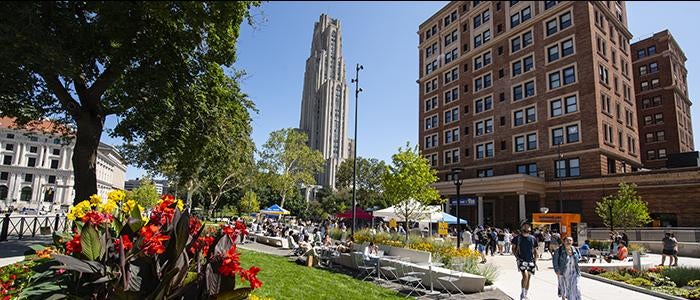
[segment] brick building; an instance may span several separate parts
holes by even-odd
[[[585,180],[601,180],[635,172],[642,166],[630,44],[631,34],[628,30],[625,2],[619,1],[452,1],[419,26],[419,138],[422,153],[438,172],[440,182],[435,185],[444,197],[456,200],[451,170],[456,167],[463,168],[462,198],[468,198],[459,215],[477,224],[512,225],[545,207],[551,211],[581,213],[585,222],[594,225],[600,223],[592,208],[607,188],[598,188],[596,194],[577,190]]]
[[[690,107],[692,104],[688,96],[687,79],[687,70],[685,66],[686,57],[682,50],[668,30],[664,30],[631,45],[633,61],[633,68],[635,87],[635,94],[637,98],[637,112],[640,135],[640,150],[642,162],[645,168],[662,168],[666,166],[666,161],[669,154],[693,151],[694,147],[692,132]]]

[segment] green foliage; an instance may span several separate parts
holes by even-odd
[[[651,220],[648,211],[647,202],[643,201],[636,191],[636,185],[622,182],[616,195],[610,195],[597,202],[595,210],[599,217],[602,219],[605,226],[613,228],[626,228],[642,226],[648,224]]]
[[[628,279],[625,281],[625,283],[641,287],[649,287],[653,286],[653,283],[647,279],[639,277],[636,278]]]
[[[418,147],[411,147],[408,142],[405,148],[399,148],[399,152],[392,156],[392,165],[386,167],[386,172],[382,178],[382,184],[384,191],[384,195],[390,205],[397,205],[397,214],[403,220],[408,221],[415,220],[428,204],[441,201],[440,196],[437,190],[430,186],[438,180],[435,170],[431,168],[428,160],[420,155]],[[408,238],[408,230],[405,237]]]
[[[689,284],[689,282],[696,280],[700,277],[700,268],[695,267],[691,267],[679,266],[681,267],[665,268],[662,269],[661,274],[669,278],[679,287],[683,287]]]
[[[629,279],[632,279],[632,277],[627,274],[622,274],[619,272],[608,272],[604,273],[598,275],[600,276],[611,280],[620,281],[625,281]]]
[[[698,280],[693,280],[689,281],[687,285],[691,287],[693,287],[700,288],[700,279],[696,279]]]
[[[260,159],[259,166],[264,174],[263,180],[268,181],[272,189],[281,197],[280,206],[283,207],[286,199],[292,197],[295,193],[299,194],[299,188],[301,184],[311,185],[315,184],[314,175],[322,170],[324,160],[320,151],[312,150],[307,144],[307,137],[304,132],[291,128],[271,132],[269,138],[260,151]]]
[[[389,206],[383,196],[382,185],[382,178],[386,170],[386,166],[385,162],[374,158],[368,158],[358,157],[357,162],[357,187],[356,191],[357,195],[358,206],[364,208],[368,208],[376,206],[381,207],[385,207]],[[353,167],[354,159],[350,158],[341,163],[338,169],[336,181],[336,188],[342,191],[346,191],[351,194],[353,179]]]
[[[609,249],[610,243],[610,241],[598,240],[590,240],[589,244],[592,249],[603,250],[605,250]]]
[[[247,111],[254,107],[238,87],[239,72],[232,78],[223,71],[235,62],[236,44],[242,22],[250,19],[249,9],[260,3],[248,1],[221,2],[3,2],[0,8],[0,42],[5,46],[0,49],[0,110],[5,115],[17,117],[20,124],[47,116],[74,125],[76,142],[74,160],[76,200],[81,201],[96,193],[95,155],[107,116],[116,115],[117,125],[109,134],[126,140],[124,151],[129,161],[149,170],[163,172],[166,167],[170,175],[189,183],[204,164],[199,158],[210,152],[212,145],[230,144],[227,140],[246,141],[250,119]],[[220,151],[236,151],[216,147]]]
[[[260,206],[257,195],[254,191],[249,191],[245,193],[245,194],[241,199],[238,206],[239,210],[239,212],[244,213],[251,213],[260,211]]]
[[[157,203],[157,200],[161,197],[158,193],[154,183],[151,179],[144,178],[140,180],[139,186],[131,191],[126,191],[126,199],[130,199],[135,201],[144,207],[151,207]]]
[[[650,290],[675,296],[679,297],[688,298],[690,293],[688,290],[682,288],[666,286],[661,286],[657,287],[650,287]]]
[[[643,254],[647,252],[649,250],[641,244],[635,243],[629,243],[631,244],[627,246],[629,252],[637,251],[641,253],[639,254]]]
[[[495,265],[491,263],[485,264],[479,264],[479,258],[471,258],[465,260],[464,268],[464,272],[468,273],[482,276],[486,278],[486,285],[493,285],[495,281],[498,277],[500,273],[499,268]]]

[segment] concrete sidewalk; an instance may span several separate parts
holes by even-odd
[[[554,300],[561,299],[557,297],[557,290],[558,284],[556,276],[552,268],[551,256],[546,252],[538,262],[539,269],[531,279],[530,288],[528,292],[529,299],[545,300],[550,299]],[[591,279],[581,277],[579,284],[584,299],[598,299],[602,300],[613,299],[635,300],[660,299],[656,297],[615,286]],[[487,257],[488,262],[499,267],[500,271],[499,276],[495,283],[499,289],[514,299],[520,299],[521,288],[520,286],[521,274],[516,268],[515,258],[511,255],[501,256],[497,255]],[[648,263],[654,265],[659,264],[661,259],[661,255],[649,254],[641,258],[643,264]],[[694,266],[700,266],[700,259],[694,258],[679,258],[679,265]]]
[[[20,261],[24,260],[24,255],[26,251],[31,250],[30,245],[41,244],[48,244],[52,243],[52,236],[37,236],[35,237],[26,237],[20,240],[15,237],[11,237],[6,241],[0,242],[0,266],[4,266]]]

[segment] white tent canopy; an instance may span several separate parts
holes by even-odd
[[[373,212],[374,217],[380,217],[387,221],[393,218],[398,221],[405,221],[404,218],[405,211],[409,211],[410,221],[418,221],[431,220],[439,218],[442,219],[442,207],[439,205],[429,205],[427,206],[423,205],[417,201],[411,199],[402,202],[394,206],[379,210]]]

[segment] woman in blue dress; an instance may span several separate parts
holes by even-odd
[[[573,237],[566,237],[562,246],[559,247],[554,253],[552,261],[554,270],[558,277],[559,284],[558,291],[559,297],[566,300],[581,300],[581,294],[578,282],[580,278],[580,271],[578,263],[581,258],[581,256],[577,248],[573,246]]]

